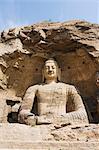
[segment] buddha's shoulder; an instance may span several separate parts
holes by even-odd
[[[27,91],[31,91],[36,90],[39,88],[40,84],[37,84],[33,85],[27,88]]]
[[[76,88],[74,86],[63,82],[59,82],[54,85],[56,88],[56,86],[60,88],[72,89]],[[43,88],[49,85],[45,84],[41,84],[43,83],[39,84],[36,84],[32,86],[31,86],[26,90],[28,91],[39,90],[37,89]]]
[[[58,82],[58,85],[61,86],[71,89],[74,89],[76,87],[73,85],[62,82]]]

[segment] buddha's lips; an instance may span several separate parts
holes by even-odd
[[[55,73],[52,72],[48,72],[49,75],[53,75]]]

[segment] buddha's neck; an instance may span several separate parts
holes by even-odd
[[[56,78],[55,80],[46,80],[46,82],[44,83],[48,84],[52,84],[57,82]]]

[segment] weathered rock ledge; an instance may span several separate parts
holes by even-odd
[[[19,124],[0,124],[0,149],[4,148],[17,149],[52,149],[77,150],[86,150],[90,149],[98,150],[99,148],[99,125],[89,124],[91,125],[82,125],[74,126],[68,125],[65,127],[58,129],[53,128],[55,127],[45,125],[37,126],[33,127],[25,125]]]

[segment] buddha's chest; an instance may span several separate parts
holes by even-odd
[[[44,87],[40,87],[38,90],[37,95],[38,102],[41,103],[56,104],[66,104],[67,94],[65,88],[61,87],[63,86],[56,87],[58,86],[42,86]]]

